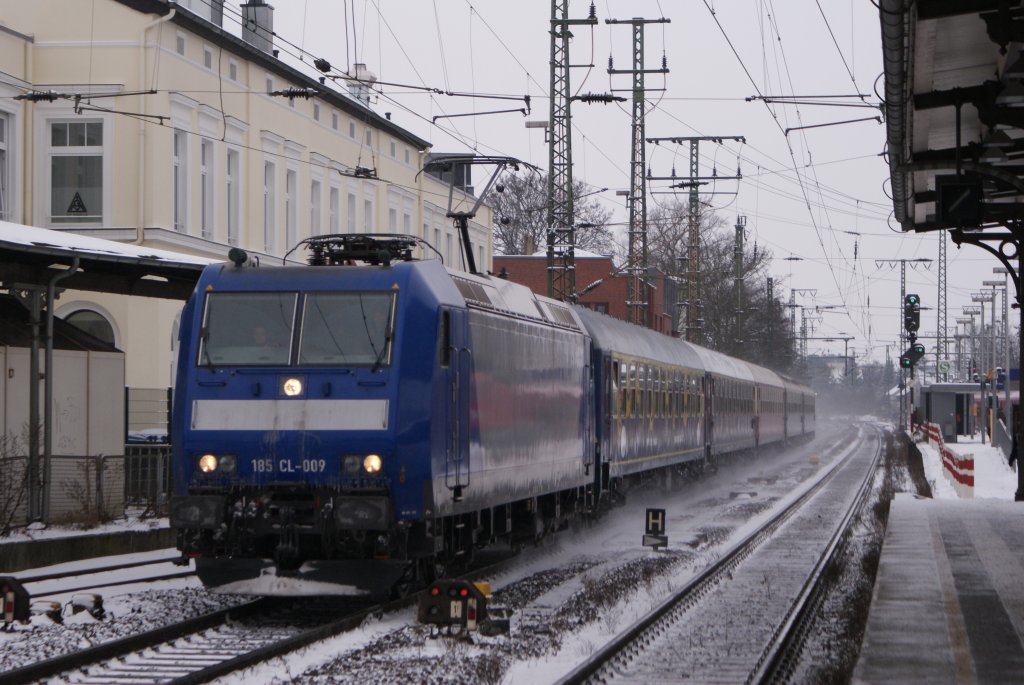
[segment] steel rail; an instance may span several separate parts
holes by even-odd
[[[37,682],[63,672],[79,669],[90,664],[109,659],[165,642],[224,623],[229,620],[244,617],[262,610],[272,602],[266,598],[261,598],[242,605],[217,611],[132,636],[107,642],[79,651],[70,653],[18,668],[0,675],[0,685],[20,685]]]
[[[20,685],[37,682],[61,673],[79,670],[99,662],[127,656],[134,652],[151,648],[237,620],[265,613],[272,605],[281,601],[281,597],[263,597],[240,606],[215,612],[133,636],[101,644],[82,651],[59,656],[46,661],[28,665],[0,675],[0,685]],[[421,591],[403,598],[365,608],[244,653],[195,670],[183,676],[172,676],[160,681],[177,685],[207,682],[227,674],[284,654],[357,627],[369,616],[398,610],[414,604],[420,599]],[[459,578],[465,578],[495,573],[518,560],[515,555],[482,567],[473,569]]]
[[[842,458],[838,459],[805,491],[764,523],[760,528],[750,533],[735,544],[716,561],[701,571],[675,593],[667,598],[649,613],[603,646],[558,681],[556,685],[580,685],[596,674],[642,634],[677,607],[701,596],[729,571],[738,565],[790,518],[834,477],[840,467],[857,450],[852,446]]]
[[[746,683],[761,684],[787,682],[798,661],[803,644],[812,622],[815,610],[823,599],[823,577],[845,548],[849,538],[847,534],[853,521],[859,516],[867,500],[884,444],[879,440],[875,456],[855,496],[853,504],[846,513],[804,585],[788,611],[785,619],[777,628]],[[873,426],[878,439],[877,426]]]
[[[415,604],[426,590],[424,589],[407,596],[357,612],[227,660],[196,671],[185,676],[167,681],[170,685],[190,685],[209,682],[217,678],[304,647],[316,642],[356,628],[368,617],[372,615],[377,616],[402,609]],[[474,569],[457,577],[463,579],[488,575],[503,570],[518,560],[514,555],[484,567]]]
[[[29,593],[32,599],[85,591],[87,590],[149,582],[175,579],[184,577],[195,576],[195,570],[188,571],[180,571],[172,573],[117,581],[111,581],[103,583],[85,585],[74,588],[65,588],[48,592],[40,593]]]
[[[174,562],[181,559],[180,553],[173,556],[144,561],[127,562],[91,568],[73,570],[27,577],[19,577],[18,579],[22,584],[33,583],[79,576],[104,573],[149,565]]]

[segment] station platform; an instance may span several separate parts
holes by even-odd
[[[915,683],[938,685],[949,683],[1024,683],[1024,504],[1004,499],[927,499],[899,493],[892,503],[863,644],[852,683]]]

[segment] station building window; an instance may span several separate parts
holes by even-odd
[[[0,111],[0,220],[11,221],[11,193],[10,182],[11,176],[9,167],[8,140],[10,136],[9,129],[10,116]]]
[[[76,224],[101,224],[103,220],[104,132],[103,120],[49,121],[49,162],[47,166],[50,196],[50,221],[53,225]]]
[[[88,309],[78,309],[65,316],[64,320],[92,336],[113,346],[117,343],[113,327],[108,319],[98,312]]]

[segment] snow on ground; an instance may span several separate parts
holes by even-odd
[[[12,543],[70,537],[119,534],[129,532],[147,532],[169,528],[169,518],[143,518],[135,516],[128,516],[90,527],[71,525],[47,525],[39,523],[34,523],[27,526],[12,530],[9,535],[0,537],[0,545]]]
[[[764,515],[808,486],[808,482],[831,465],[843,450],[827,453],[836,433],[821,426],[818,441],[777,454],[733,462],[697,481],[685,483],[672,492],[653,490],[630,493],[628,501],[592,526],[583,526],[558,534],[545,546],[524,551],[513,567],[491,580],[496,600],[514,609],[512,634],[489,637],[474,635],[472,644],[452,639],[430,639],[426,627],[416,625],[412,608],[366,621],[360,628],[241,673],[221,678],[219,683],[327,683],[400,681],[442,683],[475,682],[550,683],[669,596],[683,582],[718,556],[722,545],[743,535]],[[33,647],[41,644],[47,654],[159,625],[231,599],[205,592],[193,578],[103,592],[110,618],[99,622],[78,614],[59,627],[40,619],[0,638],[0,672],[31,659]],[[657,553],[640,545],[647,507],[666,509],[670,550]],[[31,533],[60,534],[55,530]]]
[[[287,657],[216,681],[223,684],[246,685],[251,682],[344,683],[384,682],[392,679],[426,683],[496,682],[509,683],[547,683],[556,680],[675,591],[682,584],[719,555],[721,545],[744,536],[760,519],[810,485],[808,481],[834,463],[841,451],[825,456],[827,438],[780,454],[730,464],[696,482],[686,483],[675,492],[645,491],[630,494],[626,504],[605,516],[597,525],[559,533],[548,546],[524,552],[515,567],[490,580],[497,601],[514,609],[511,634],[488,637],[474,635],[471,644],[446,638],[428,639],[426,627],[413,625],[414,616],[411,610],[369,621],[355,631],[316,644]],[[645,509],[665,508],[671,549],[657,553],[641,546]]]
[[[947,443],[945,447],[962,458],[973,454],[975,467],[975,478],[974,499],[999,499],[1012,502],[1017,486],[1017,473],[1008,465],[1006,457],[1000,449],[981,442],[981,433],[974,435],[959,435],[956,443]],[[934,499],[959,499],[949,479],[944,475],[941,457],[936,446],[923,442],[917,445],[921,452],[926,477],[932,487]]]

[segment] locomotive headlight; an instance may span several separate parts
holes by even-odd
[[[199,470],[204,473],[212,473],[217,469],[218,461],[217,457],[212,454],[204,454],[199,458],[198,465]]]
[[[231,473],[235,472],[237,463],[236,457],[233,455],[222,455],[219,461],[219,470],[224,473]]]
[[[286,396],[293,397],[301,395],[303,391],[303,385],[301,380],[297,378],[287,378],[282,384],[282,390]]]
[[[382,458],[376,454],[370,454],[365,457],[363,461],[363,467],[366,472],[370,474],[378,473],[382,467]]]
[[[357,455],[345,455],[342,459],[342,463],[343,473],[347,476],[358,476],[361,463],[361,458]]]
[[[354,478],[379,475],[383,467],[383,456],[376,454],[361,455],[355,454],[342,455],[341,461],[343,477]]]

